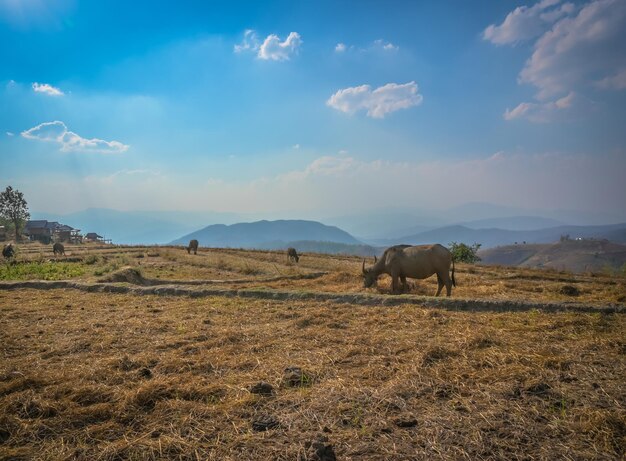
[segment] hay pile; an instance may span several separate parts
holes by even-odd
[[[124,267],[110,274],[105,277],[99,279],[98,282],[103,283],[128,283],[136,285],[149,285],[149,282],[143,277],[141,273],[137,268],[129,267]]]

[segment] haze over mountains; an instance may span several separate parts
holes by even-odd
[[[244,225],[227,227],[232,224],[247,223],[275,217],[232,213],[172,211],[124,211],[105,209],[90,209],[65,215],[32,212],[32,219],[56,220],[80,229],[84,232],[96,232],[120,244],[166,244],[173,242],[187,244],[190,239],[209,226],[206,245],[215,246],[274,248],[289,242],[296,242],[312,251],[320,246],[309,242],[330,242],[342,245],[362,245],[361,249],[345,248],[346,252],[369,254],[374,251],[373,247],[382,247],[397,243],[416,244],[438,242],[446,245],[453,241],[468,243],[481,243],[485,248],[517,242],[548,243],[558,241],[561,235],[570,233],[571,237],[604,238],[617,242],[626,242],[626,224],[604,224],[618,221],[619,217],[591,213],[549,212],[538,210],[526,210],[481,203],[472,203],[441,211],[389,209],[331,218],[322,217],[307,221],[283,219],[273,226],[267,221],[252,227]]]
[[[382,246],[388,246],[401,243],[417,245],[438,242],[445,244],[452,242],[473,243],[479,243],[486,248],[502,245],[525,242],[530,243],[551,243],[559,241],[562,235],[569,235],[573,238],[607,239],[619,243],[626,243],[626,223],[620,224],[597,226],[576,226],[566,225],[542,229],[518,231],[494,228],[482,229],[473,229],[460,225],[443,227],[397,238],[373,241],[372,243]]]
[[[324,223],[335,225],[363,240],[377,240],[398,238],[446,226],[461,225],[472,229],[489,228],[497,228],[507,230],[534,230],[568,224],[581,226],[613,224],[626,222],[626,215],[613,215],[605,213],[561,210],[549,210],[529,209],[476,202],[441,210],[411,210],[398,208],[376,209],[365,212],[342,216],[319,218]]]
[[[166,211],[124,211],[100,208],[92,208],[65,215],[61,215],[39,212],[31,212],[31,219],[46,219],[50,221],[58,221],[71,226],[85,232],[96,232],[104,237],[112,239],[114,243],[127,244],[164,244],[180,236],[212,223],[234,223],[240,221],[242,217],[233,213]]]

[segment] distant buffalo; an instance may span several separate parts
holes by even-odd
[[[295,261],[297,264],[299,261],[299,257],[296,250],[293,248],[288,248],[287,251],[288,260],[291,261]]]
[[[53,252],[55,256],[58,255],[65,255],[65,251],[64,246],[62,243],[56,242],[58,243],[54,243],[53,248]]]
[[[195,256],[197,253],[198,248],[199,244],[198,240],[194,239],[190,241],[188,246],[186,249],[190,255],[192,250]]]
[[[15,255],[15,250],[11,243],[7,244],[9,245],[4,245],[2,252],[2,256],[6,259],[10,259],[14,257]]]
[[[386,273],[392,277],[392,291],[396,292],[398,288],[398,279],[400,279],[405,290],[408,288],[406,278],[425,279],[436,273],[438,280],[438,289],[435,296],[439,295],[443,287],[446,286],[447,296],[450,296],[452,286],[456,286],[454,275],[454,262],[451,252],[440,244],[415,246],[401,245],[388,248],[380,259],[371,267],[366,269],[364,259],[362,268],[365,288],[373,285],[381,274]]]

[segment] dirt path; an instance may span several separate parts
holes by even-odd
[[[105,283],[84,283],[68,281],[22,281],[18,282],[0,282],[0,290],[35,289],[41,290],[72,289],[86,292],[107,293],[122,293],[138,295],[175,296],[186,296],[194,298],[216,296],[280,300],[308,300],[324,302],[344,303],[367,306],[396,306],[408,304],[419,304],[420,306],[450,310],[474,311],[513,312],[529,311],[535,309],[546,312],[620,313],[626,313],[624,307],[609,305],[602,306],[576,303],[551,303],[498,300],[483,300],[407,295],[397,295],[393,296],[357,293],[350,294],[319,292],[304,292],[252,289],[205,288],[199,289],[182,286],[165,285],[159,286],[134,286],[127,284]]]
[[[98,280],[97,283],[128,283],[141,286],[174,285],[185,285],[189,286],[210,285],[216,285],[256,283],[267,283],[279,281],[316,279],[328,274],[328,272],[316,272],[286,276],[278,276],[261,278],[223,279],[205,279],[199,280],[169,279],[165,280],[152,278],[144,278],[136,268],[130,267],[126,267]]]

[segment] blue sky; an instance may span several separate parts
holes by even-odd
[[[66,213],[94,206],[130,210],[208,210],[307,216],[339,214],[384,207],[442,209],[474,200],[533,209],[574,209],[604,212],[625,217],[626,130],[626,1],[618,0],[515,2],[490,1],[424,2],[161,2],[0,0],[0,186],[10,183],[24,192],[33,210]]]

